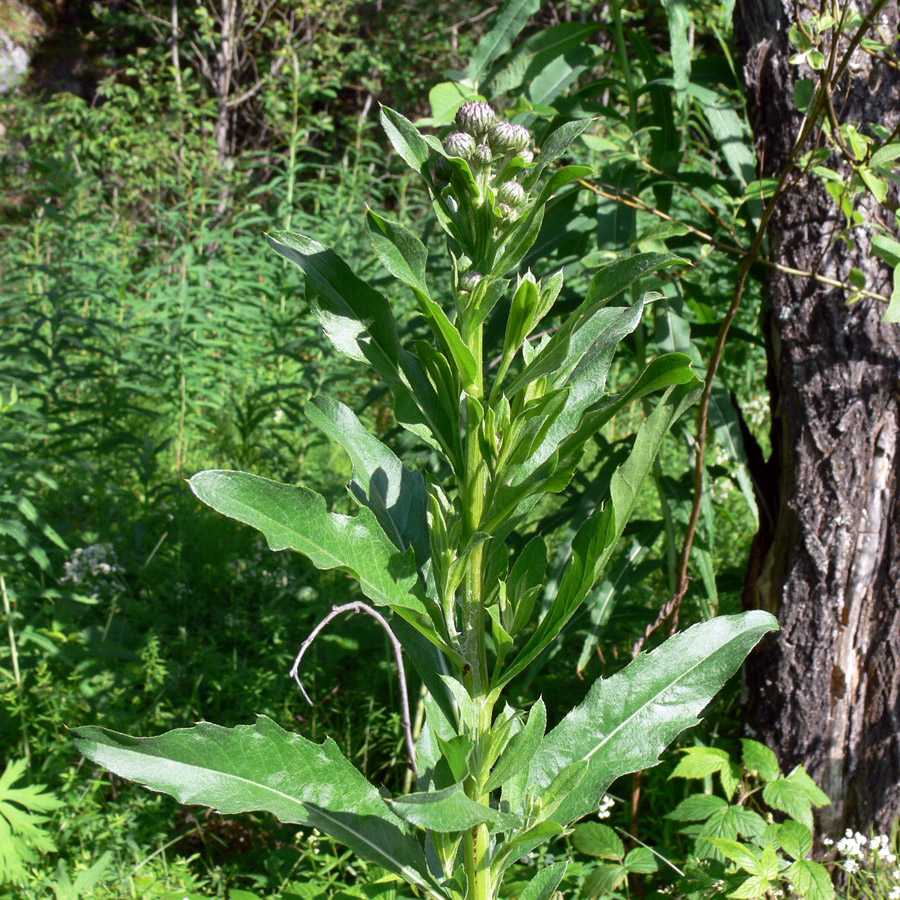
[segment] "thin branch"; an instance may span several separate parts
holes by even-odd
[[[316,626],[301,646],[289,674],[296,682],[304,698],[310,706],[314,705],[299,678],[299,668],[303,657],[318,635],[330,621],[345,612],[364,613],[375,619],[381,626],[389,637],[397,663],[403,725],[407,747],[413,772],[418,778],[417,759],[413,737],[404,665],[402,655],[402,647],[385,618],[372,607],[361,601],[356,601],[334,607]]]

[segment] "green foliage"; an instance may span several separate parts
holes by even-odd
[[[62,805],[59,799],[42,785],[36,785],[13,787],[24,775],[26,764],[24,760],[9,761],[0,779],[0,886],[9,882],[20,883],[25,880],[27,864],[36,861],[38,852],[44,854],[56,848],[46,825],[48,818],[44,813],[51,812]]]
[[[204,471],[190,481],[196,495],[215,509],[263,531],[272,550],[297,549],[320,569],[339,568],[355,578],[364,594],[413,627],[398,632],[426,685],[438,685],[419,742],[418,792],[405,797],[382,796],[329,742],[319,745],[285,732],[267,719],[231,730],[205,724],[153,738],[132,738],[94,727],[73,732],[79,751],[115,772],[187,802],[208,804],[224,813],[264,809],[285,821],[316,826],[433,897],[490,900],[498,895],[504,871],[521,855],[594,809],[613,779],[656,763],[660,752],[695,719],[775,620],[759,611],[696,625],[592,688],[587,698],[545,736],[542,707],[528,717],[511,707],[494,716],[501,690],[550,645],[595,586],[621,536],[666,433],[699,392],[687,355],[674,353],[649,363],[621,392],[606,390],[616,346],[637,327],[649,296],[623,307],[613,301],[637,280],[679,260],[671,254],[646,253],[599,266],[582,300],[534,345],[528,336],[552,310],[563,280],[543,281],[518,268],[538,237],[546,205],[556,193],[591,170],[573,165],[549,171],[581,129],[564,126],[547,138],[540,163],[535,163],[527,128],[495,119],[493,108],[477,100],[459,109],[457,132],[439,142],[390,109],[381,111],[384,128],[397,153],[425,181],[452,266],[446,308],[432,298],[425,247],[412,232],[373,213],[366,217],[376,253],[387,271],[412,290],[430,332],[430,341],[405,342],[391,303],[332,250],[303,234],[274,232],[269,244],[304,272],[313,314],[337,352],[366,365],[392,390],[398,423],[433,449],[438,463],[416,478],[342,405],[324,400],[312,405],[311,419],[331,434],[345,421],[340,443],[351,450],[359,512],[354,518],[328,512],[325,498],[310,490],[239,472]],[[542,497],[565,491],[589,442],[618,409],[640,397],[650,408],[621,464],[610,474],[600,503],[573,537],[571,557],[561,565],[555,599],[537,616],[533,601],[545,568],[539,542],[524,571],[509,577],[511,539],[547,540],[552,528],[530,514]],[[496,372],[485,364],[485,330],[507,292],[511,311]],[[650,872],[653,862],[642,849],[621,857],[611,887],[631,872]],[[507,746],[517,765],[502,760]]]
[[[785,776],[772,750],[754,740],[744,738],[740,764],[722,749],[699,746],[685,748],[681,759],[670,777],[706,781],[706,791],[688,794],[667,816],[681,825],[680,832],[694,840],[693,853],[680,886],[688,896],[698,899],[722,895],[748,900],[787,889],[806,900],[832,900],[835,894],[830,874],[823,865],[808,858],[813,846],[812,808],[827,805],[830,801],[800,765]],[[723,797],[711,791],[710,775],[718,774]]]

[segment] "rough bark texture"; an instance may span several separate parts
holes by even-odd
[[[776,613],[783,629],[762,648],[748,672],[750,720],[764,740],[777,748],[784,764],[803,763],[835,801],[820,817],[825,829],[836,837],[844,827],[885,829],[900,812],[900,442],[900,326],[883,324],[884,303],[866,299],[848,308],[845,293],[809,279],[773,272],[769,280],[769,308],[765,315],[772,405],[772,457],[763,476],[761,506],[771,514],[757,536],[747,584],[747,603]],[[788,64],[791,4],[780,0],[739,0],[735,16],[753,126],[764,175],[777,175],[784,165],[801,122],[793,102],[793,80],[809,75]],[[852,266],[865,271],[869,289],[890,295],[890,270],[868,257],[868,234],[855,228],[856,249],[834,239],[845,223],[820,181],[812,176],[783,200],[771,222],[769,258],[785,265],[847,281]],[[900,74],[860,53],[833,103],[841,122],[878,122],[892,129],[900,117]],[[897,4],[891,2],[880,18],[887,34],[897,35]],[[865,214],[890,222],[894,216],[871,203]]]

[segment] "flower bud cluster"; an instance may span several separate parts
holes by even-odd
[[[526,165],[533,161],[530,132],[524,126],[499,119],[490,104],[480,101],[471,101],[462,105],[456,115],[457,130],[448,135],[442,143],[448,156],[461,158],[468,162],[482,189],[493,188],[494,211],[502,222],[512,222],[520,218],[527,200],[525,189],[515,178],[515,173],[502,172],[509,162],[517,158],[525,160]]]

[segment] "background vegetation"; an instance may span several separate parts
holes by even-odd
[[[65,729],[87,722],[144,735],[206,719],[234,725],[262,712],[319,740],[327,731],[368,775],[398,790],[406,781],[393,661],[381,632],[355,618],[324,634],[312,652],[304,679],[317,702],[306,708],[286,674],[300,642],[324,611],[351,595],[351,582],[338,573],[316,574],[301,559],[268,552],[254,534],[198,505],[183,479],[202,468],[239,468],[328,492],[336,507],[349,505],[332,487],[350,463],[307,424],[301,409],[324,385],[391,441],[407,441],[385,411],[380,387],[332,353],[307,311],[300,277],[264,247],[263,230],[293,227],[336,247],[401,307],[412,302],[379,271],[364,236],[361,213],[367,203],[416,228],[424,214],[424,195],[395,164],[376,125],[378,102],[442,125],[479,40],[497,12],[476,3],[407,4],[398,0],[187,3],[145,1],[42,8],[46,26],[26,84],[0,98],[6,129],[0,148],[0,467],[0,586],[9,633],[0,651],[0,744],[11,767],[0,781],[0,876],[9,897],[375,897],[398,889],[319,834],[295,834],[262,817],[227,818],[189,810],[92,769],[76,757]],[[703,370],[762,209],[727,4],[571,3],[519,3],[524,29],[481,86],[482,91],[537,129],[559,117],[597,117],[572,154],[597,174],[554,200],[538,244],[567,274],[563,305],[586,285],[592,265],[637,250],[674,249],[693,262],[657,287],[664,293],[612,372],[619,379],[663,349],[689,352]],[[543,695],[553,722],[595,676],[621,668],[679,585],[678,555],[693,496],[693,426],[687,420],[667,446],[613,568],[537,676],[512,688],[524,702]],[[707,454],[706,491],[680,619],[683,624],[738,609],[745,565],[758,514],[747,461],[766,449],[765,356],[757,324],[763,290],[755,270],[727,344],[709,414],[715,441]],[[697,828],[668,816],[692,790],[671,761],[615,788],[610,817],[630,847],[650,844],[679,867],[696,851]],[[586,897],[660,889],[673,883],[674,870],[605,848],[578,831],[552,850],[576,857],[565,887]],[[689,741],[741,754],[741,704],[737,685]],[[579,504],[558,507],[558,558],[591,508],[596,469],[588,459]],[[597,438],[612,450],[630,435],[635,409]]]

